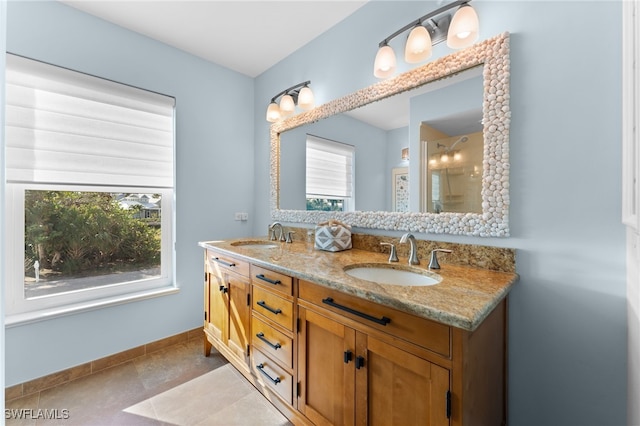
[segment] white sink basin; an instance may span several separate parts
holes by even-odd
[[[248,248],[274,248],[278,246],[277,244],[271,241],[257,240],[246,240],[244,241],[239,241],[231,243],[232,246],[240,246]]]
[[[438,284],[442,279],[439,275],[416,268],[404,268],[394,265],[378,264],[380,265],[358,265],[350,266],[345,268],[345,273],[353,277],[381,284],[386,284],[404,286],[428,286]]]

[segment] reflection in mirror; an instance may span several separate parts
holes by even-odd
[[[509,106],[509,52],[508,33],[498,36],[432,62],[391,79],[383,81],[271,126],[271,203],[273,219],[289,222],[317,223],[332,218],[342,220],[356,227],[486,236],[508,236],[509,170],[508,147],[510,117]],[[306,211],[306,162],[305,143],[308,134],[354,146],[353,211]],[[370,106],[382,109],[382,115],[369,121],[364,113]],[[405,185],[397,192],[398,170],[403,170]],[[407,149],[410,154],[408,160],[400,157]],[[402,101],[402,106],[381,107]],[[406,204],[398,208],[399,195]]]
[[[402,151],[412,145],[438,139],[437,144],[455,143],[446,139],[459,134],[475,134],[471,143],[456,148],[455,164],[460,165],[461,150],[465,153],[465,164],[473,159],[467,155],[474,153],[478,172],[481,176],[483,147],[482,124],[482,104],[483,90],[482,67],[476,67],[445,79],[430,83],[409,91],[281,133],[280,138],[280,208],[285,209],[318,210],[304,201],[313,198],[305,189],[315,177],[309,175],[309,158],[305,146],[312,137],[352,146],[354,151],[353,193],[347,198],[342,197],[345,206],[352,207],[338,210],[342,211],[437,212],[481,212],[480,200],[481,177],[470,183],[474,189],[458,188],[474,199],[475,203],[462,202],[461,198],[456,205],[449,201],[435,209],[424,207],[432,183],[415,180],[417,190],[412,201],[409,189],[409,175],[421,176],[430,163],[422,157],[420,161],[412,164],[402,157]],[[406,181],[406,206],[398,207],[393,198],[397,195],[388,183],[394,181],[393,170],[400,167],[410,169],[403,177]],[[415,152],[423,152],[427,149],[442,151],[435,143],[432,148],[421,146]],[[332,170],[326,169],[324,177],[326,183],[331,182],[327,174]],[[326,196],[336,193],[329,187]],[[465,183],[458,178],[457,187]],[[342,164],[334,163],[335,167],[342,168]],[[470,204],[471,208],[465,211],[465,206]]]
[[[436,213],[447,212],[464,212],[481,213],[481,186],[482,152],[483,143],[481,132],[470,134],[459,134],[452,137],[445,134],[444,137],[420,140],[422,144],[427,146],[425,159],[427,174],[427,179],[421,196],[427,201],[423,211]],[[420,127],[422,132],[431,132],[436,130],[426,124]]]
[[[306,168],[307,163],[306,142],[311,136],[353,147],[353,193],[347,204],[354,206],[345,211],[387,210],[385,190],[388,186],[386,178],[386,144],[385,133],[379,129],[365,124],[344,114],[339,114],[314,123],[293,129],[282,134],[280,140],[281,147],[279,184],[280,188],[280,205],[282,209],[308,210],[306,203],[307,197],[306,184],[309,179]]]
[[[483,81],[480,66],[457,75],[446,87],[412,99],[412,116],[421,119],[416,124],[419,128],[419,135],[421,154],[419,170],[421,176],[419,198],[420,211],[435,213],[449,212],[466,213],[482,213],[482,168],[484,144],[482,120]]]

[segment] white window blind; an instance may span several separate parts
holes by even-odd
[[[307,134],[306,151],[306,191],[307,197],[351,199],[353,192],[353,165],[354,147]]]
[[[155,93],[14,55],[8,54],[6,76],[6,178],[10,182],[111,185],[130,185],[169,188],[173,187],[174,111],[175,99]]]

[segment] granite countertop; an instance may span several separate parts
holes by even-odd
[[[267,241],[266,237],[231,240],[199,242],[200,247],[215,249],[281,273],[309,281],[416,315],[469,331],[474,331],[507,294],[518,279],[518,274],[441,263],[441,270],[433,271],[443,278],[438,284],[429,286],[408,286],[380,284],[352,277],[344,273],[344,267],[356,264],[388,264],[388,255],[369,251],[354,249],[334,253],[314,249],[313,244],[302,241],[288,243],[269,241],[277,246],[269,248],[252,246],[233,245],[248,241]],[[409,266],[405,257],[401,257],[400,262],[392,264],[404,269]],[[421,264],[413,267],[427,271],[428,259],[421,259]]]

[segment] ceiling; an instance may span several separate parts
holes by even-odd
[[[248,1],[241,0],[231,1],[205,0],[190,1],[182,0],[59,0],[65,4],[123,27],[251,77],[257,76],[342,20],[364,5],[369,0],[324,0],[272,1],[268,0]]]

